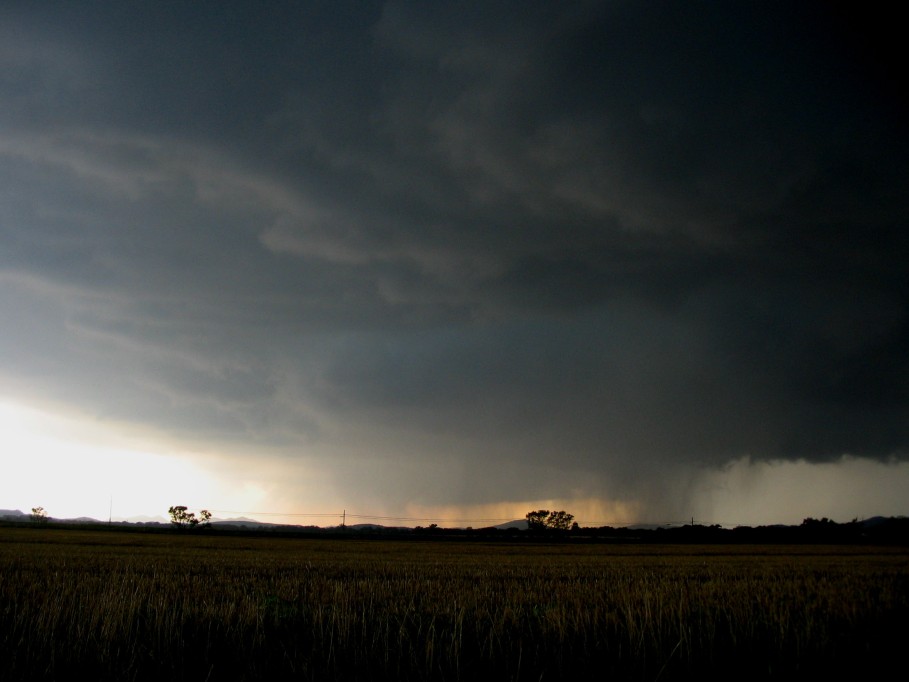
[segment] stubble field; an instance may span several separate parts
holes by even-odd
[[[902,665],[909,627],[909,552],[908,548],[763,546],[674,546],[504,542],[500,543],[247,537],[213,534],[162,534],[13,527],[0,529],[0,680],[338,680],[541,680],[800,679],[821,674],[876,676],[894,664]]]

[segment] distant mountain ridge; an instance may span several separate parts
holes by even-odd
[[[550,532],[528,532],[526,519],[517,519],[494,526],[481,528],[440,528],[435,524],[425,527],[386,526],[369,523],[323,527],[264,522],[245,517],[223,519],[213,518],[210,523],[211,530],[227,532],[256,532],[286,534],[316,534],[320,535],[346,533],[389,536],[474,537],[519,537],[536,540],[566,540],[572,538],[579,540],[657,543],[774,543],[886,543],[909,544],[909,516],[875,517],[838,523],[826,518],[806,518],[798,525],[739,526],[725,529],[719,525],[673,524],[637,524],[621,527],[580,527],[570,531]],[[171,526],[171,521],[160,516],[137,516],[110,522],[87,517],[64,519],[47,517],[46,522],[53,524],[92,525],[108,525],[165,530]],[[19,525],[33,523],[32,514],[16,509],[0,509],[0,521]]]

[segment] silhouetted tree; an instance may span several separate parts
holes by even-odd
[[[33,522],[38,523],[46,523],[48,520],[48,515],[45,509],[40,506],[38,506],[31,509],[31,518]]]
[[[549,516],[546,523],[547,527],[554,530],[561,530],[568,531],[574,518],[573,515],[564,511],[552,511]]]
[[[186,506],[180,505],[178,506],[171,506],[168,511],[172,522],[177,528],[194,527],[199,525],[206,526],[210,525],[211,513],[207,510],[200,510],[200,518],[197,518],[193,512],[189,512]]]
[[[566,531],[570,529],[574,518],[572,514],[562,511],[536,510],[528,513],[525,517],[527,521],[529,530],[534,531],[553,530],[562,531]]]
[[[194,525],[198,522],[193,513],[187,511],[187,507],[183,505],[171,506],[168,511],[172,523],[179,528]]]
[[[535,531],[540,531],[546,529],[546,522],[550,512],[549,510],[538,510],[526,513],[526,518],[528,526],[528,530]]]

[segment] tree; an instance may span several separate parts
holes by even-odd
[[[198,523],[198,519],[196,519],[194,513],[188,512],[188,508],[182,504],[178,506],[171,506],[168,511],[171,518],[171,522],[177,527],[182,529],[187,526],[193,526]]]
[[[46,511],[42,506],[38,506],[31,509],[31,518],[33,522],[38,523],[46,523],[48,520],[48,516]]]
[[[547,530],[566,531],[571,528],[574,516],[568,512],[562,511],[536,510],[528,513],[525,517],[527,521],[529,530],[534,531],[543,531]]]
[[[550,513],[549,510],[539,510],[535,511],[527,512],[526,518],[528,525],[528,530],[535,531],[543,531],[546,527],[546,521]]]
[[[210,525],[211,513],[204,509],[200,511],[200,518],[196,517],[195,513],[189,512],[187,507],[183,505],[171,506],[168,511],[171,518],[171,522],[178,528],[195,527],[201,524],[204,527]]]
[[[547,527],[554,530],[566,531],[570,529],[572,522],[574,518],[573,515],[564,511],[552,511],[547,519]]]

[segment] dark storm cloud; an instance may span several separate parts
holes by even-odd
[[[752,458],[903,457],[909,440],[906,196],[909,179],[900,95],[906,80],[892,63],[891,30],[860,15],[813,3],[534,3],[422,4],[386,3],[282,4],[8,4],[2,12],[0,147],[0,267],[8,287],[2,297],[4,384],[106,415],[207,438],[332,444],[387,464],[395,457],[439,463],[515,462],[539,473],[555,458],[570,468],[552,486],[648,487],[660,469]],[[516,499],[541,485],[502,469],[498,492]]]

